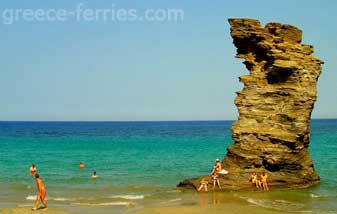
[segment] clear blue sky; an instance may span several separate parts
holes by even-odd
[[[67,0],[49,1],[26,1],[13,0],[0,3],[1,12],[9,8],[23,8],[40,9],[62,8],[73,11],[78,3],[83,2],[86,8],[110,8],[112,3],[118,8],[143,10],[147,8],[178,8],[184,10],[184,20],[180,22],[107,22],[101,21],[29,22],[19,21],[11,25],[0,24],[0,62],[1,68],[0,75],[0,120],[208,120],[237,119],[237,109],[233,103],[235,92],[241,90],[242,84],[238,82],[238,77],[247,72],[241,60],[234,58],[236,50],[232,43],[227,19],[231,17],[246,17],[259,19],[262,23],[277,22],[292,24],[303,30],[303,42],[315,46],[315,55],[325,61],[323,71],[318,83],[318,97],[313,114],[313,118],[337,118],[337,56],[336,52],[337,48],[337,1],[320,1],[316,0],[300,1],[289,0],[279,1],[226,1],[222,0],[206,1],[185,1],[181,0],[161,1],[71,1]]]

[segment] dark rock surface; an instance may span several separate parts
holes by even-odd
[[[322,61],[312,55],[314,48],[310,45],[301,44],[302,31],[295,27],[290,25],[275,23],[269,23],[261,28],[259,20],[247,19],[228,19],[231,26],[231,34],[234,44],[237,48],[237,58],[243,58],[245,66],[249,71],[249,75],[240,76],[240,80],[244,85],[243,91],[237,92],[235,103],[239,112],[239,118],[232,126],[232,137],[235,143],[227,149],[227,154],[222,163],[223,167],[230,172],[220,180],[224,190],[235,190],[247,188],[251,188],[251,184],[247,181],[252,171],[260,172],[264,171],[269,175],[268,179],[271,187],[304,188],[319,183],[319,177],[316,172],[308,150],[310,133],[310,119],[317,94],[316,88],[318,78],[321,72]],[[184,187],[197,187],[201,178],[184,180],[177,186]],[[205,177],[210,180],[209,176]]]

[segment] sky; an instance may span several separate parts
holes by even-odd
[[[181,0],[159,1],[109,1],[72,1],[68,0],[48,1],[26,1],[13,0],[0,3],[1,20],[0,27],[0,100],[0,120],[41,121],[102,121],[193,120],[232,120],[238,117],[237,109],[234,104],[235,92],[240,91],[243,86],[237,79],[248,72],[240,59],[235,58],[236,50],[233,44],[227,19],[233,17],[243,17],[259,19],[263,25],[269,22],[277,22],[294,25],[303,30],[303,43],[313,45],[317,56],[325,62],[318,84],[318,96],[312,116],[314,118],[337,118],[337,72],[336,52],[337,48],[337,1],[321,0],[295,1],[291,0],[277,1],[258,0],[246,1],[193,1]],[[141,14],[150,9],[157,10],[178,9],[183,12],[183,19],[175,21],[165,20],[147,21],[103,20],[99,18],[88,21],[83,18],[63,20],[29,20],[23,17],[22,10],[42,11],[58,10],[77,11],[78,6],[81,10],[88,9],[135,10]],[[12,17],[17,18],[9,25]]]

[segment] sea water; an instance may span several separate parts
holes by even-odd
[[[226,148],[233,143],[231,136],[230,127],[233,121],[202,121],[184,122],[179,122],[0,122],[0,206],[32,206],[36,193],[36,185],[33,178],[29,173],[29,168],[32,163],[36,164],[38,172],[43,180],[47,189],[47,200],[50,206],[59,206],[70,210],[90,213],[91,208],[103,207],[107,210],[122,213],[128,212],[146,207],[175,205],[180,204],[199,204],[200,196],[194,193],[181,193],[175,187],[178,182],[188,178],[209,174],[216,158],[222,159],[226,152]],[[311,120],[311,138],[310,151],[317,171],[321,178],[321,182],[319,186],[303,190],[272,190],[267,193],[255,192],[240,192],[220,193],[218,201],[226,200],[242,201],[253,206],[285,212],[326,213],[337,213],[337,120]],[[97,171],[98,179],[90,179],[93,171]],[[83,169],[79,169],[79,162],[84,162],[87,166]],[[210,203],[212,195],[205,202]]]

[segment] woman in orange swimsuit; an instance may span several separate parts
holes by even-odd
[[[37,196],[36,200],[35,205],[32,209],[34,211],[38,209],[38,207],[39,203],[41,199],[41,201],[44,206],[43,210],[47,210],[48,209],[47,206],[45,199],[46,194],[46,190],[44,184],[42,180],[39,176],[40,175],[36,173],[35,176],[37,187]]]

